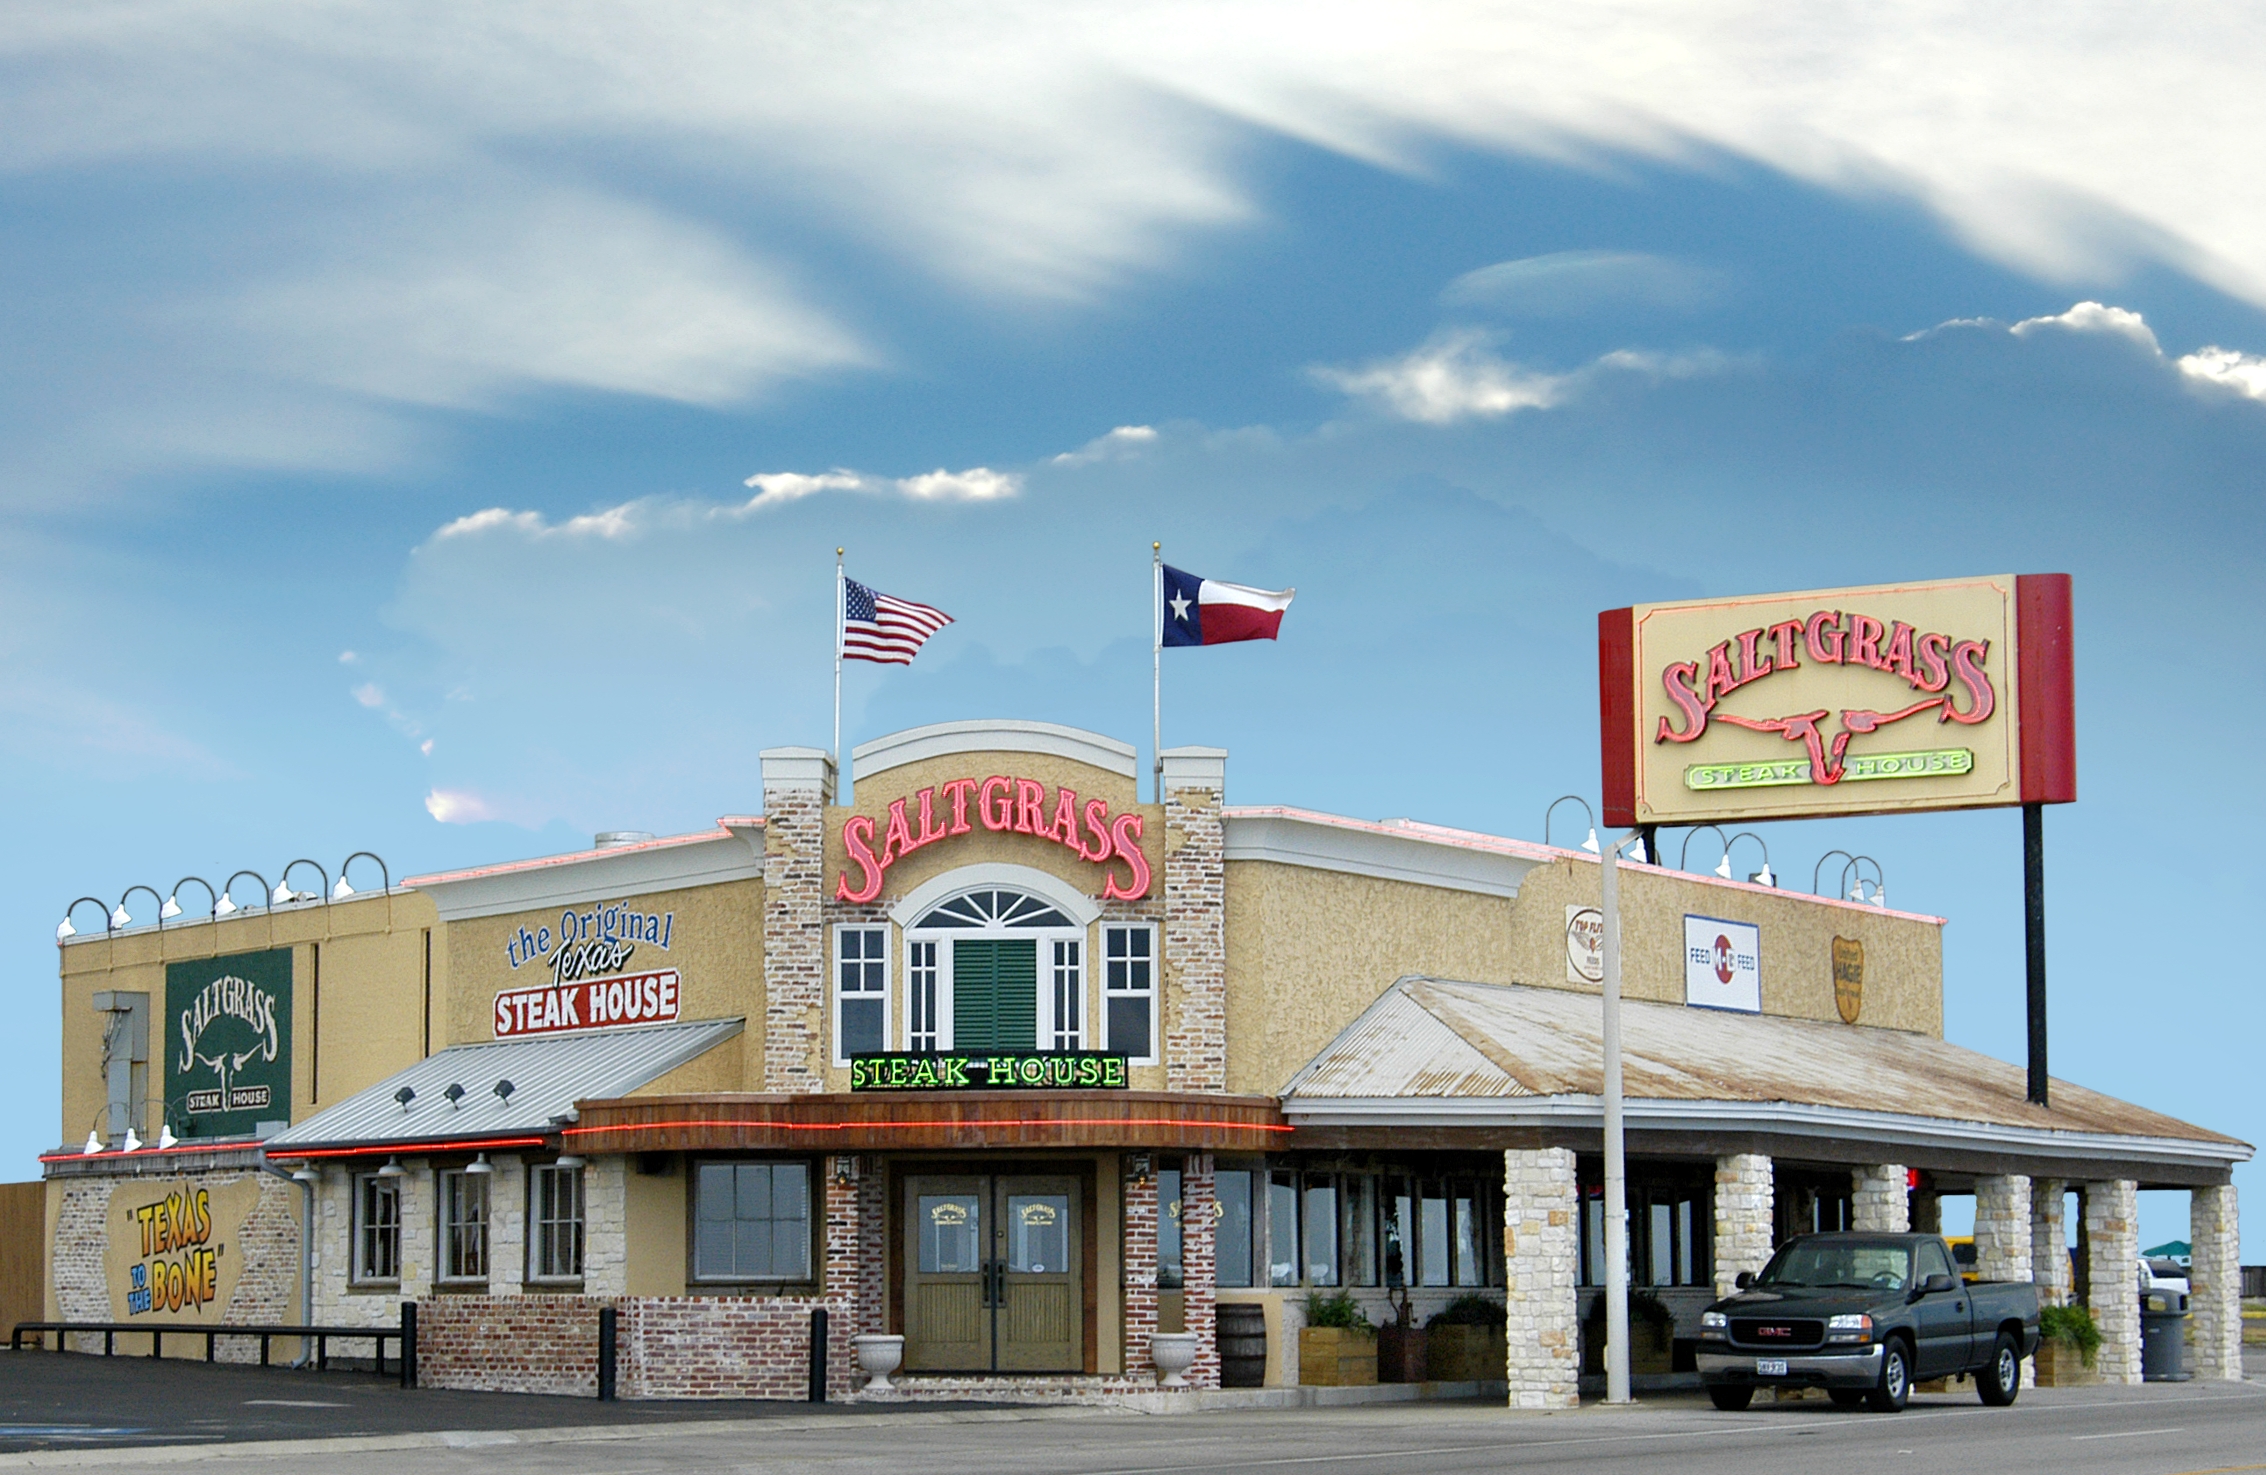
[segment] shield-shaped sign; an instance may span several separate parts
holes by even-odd
[[[1832,970],[1837,1010],[1844,1023],[1856,1024],[1861,1011],[1863,994],[1864,950],[1861,941],[1835,936],[1832,941]]]

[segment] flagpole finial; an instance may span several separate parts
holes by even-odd
[[[1161,552],[1161,542],[1152,542],[1152,551]]]
[[[844,547],[839,547],[836,549],[838,558],[842,557],[846,551]]]

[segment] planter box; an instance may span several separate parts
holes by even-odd
[[[1423,1326],[1388,1324],[1379,1329],[1377,1338],[1378,1356],[1377,1381],[1385,1383],[1420,1383],[1428,1378],[1428,1332]]]
[[[2051,1340],[2042,1340],[2035,1356],[2036,1384],[2041,1387],[2071,1387],[2096,1385],[2101,1381],[2097,1368],[2085,1366],[2078,1348],[2072,1344]]]
[[[1378,1344],[1375,1332],[1355,1329],[1306,1327],[1300,1330],[1300,1383],[1321,1386],[1370,1386],[1378,1383]]]
[[[1630,1370],[1632,1374],[1669,1373],[1674,1367],[1674,1339],[1672,1327],[1655,1324],[1633,1315],[1630,1320]],[[1605,1337],[1605,1319],[1600,1314],[1582,1324],[1584,1373],[1601,1375],[1604,1371],[1603,1352]]]
[[[1507,1342],[1505,1328],[1470,1325],[1440,1325],[1429,1329],[1428,1378],[1433,1381],[1480,1381],[1499,1380],[1507,1377]]]

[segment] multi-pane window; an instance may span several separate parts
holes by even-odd
[[[907,1049],[916,1052],[934,1052],[940,1048],[938,941],[916,941],[909,942],[907,949]]]
[[[356,1283],[399,1282],[401,1243],[399,1178],[369,1174],[354,1178],[354,1247],[353,1278]]]
[[[546,1165],[531,1169],[529,1188],[529,1278],[537,1281],[579,1280],[583,1274],[585,1227],[584,1175],[581,1167]]]
[[[835,1063],[846,1064],[852,1056],[884,1052],[887,1047],[887,928],[878,927],[844,927],[837,930],[837,996]]]
[[[1712,1281],[1711,1224],[1711,1186],[1702,1181],[1639,1180],[1630,1182],[1627,1255],[1632,1285],[1660,1287],[1706,1285]],[[1606,1279],[1605,1218],[1602,1184],[1588,1183],[1582,1188],[1582,1285],[1602,1285]]]
[[[441,1279],[448,1281],[484,1281],[488,1277],[489,1175],[455,1171],[440,1174]]]
[[[1126,1055],[1135,1064],[1154,1064],[1156,1057],[1155,929],[1149,925],[1104,927],[1105,964],[1104,999],[1107,1050]]]
[[[1216,1174],[1217,1218],[1215,1233],[1215,1271],[1217,1285],[1238,1288],[1255,1286],[1254,1227],[1254,1179],[1261,1176],[1248,1171],[1221,1170]]]
[[[1488,1228],[1500,1211],[1498,1192],[1489,1182],[1472,1179],[1433,1180],[1362,1172],[1306,1172],[1278,1169],[1267,1175],[1266,1224],[1261,1239],[1268,1247],[1268,1277],[1273,1285],[1341,1286],[1482,1287],[1501,1284],[1499,1248]]]
[[[1059,1051],[1074,1051],[1082,1048],[1083,1034],[1081,1024],[1083,996],[1082,943],[1074,939],[1057,939],[1051,942],[1051,1001],[1050,1048]]]
[[[802,1281],[810,1279],[812,1255],[811,1172],[805,1162],[704,1162],[697,1167],[694,1277],[704,1281]]]

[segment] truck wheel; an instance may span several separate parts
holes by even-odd
[[[1736,1412],[1746,1410],[1751,1403],[1754,1389],[1750,1386],[1718,1384],[1708,1386],[1708,1393],[1715,1407],[1721,1411]]]
[[[1858,1407],[1866,1402],[1868,1395],[1864,1390],[1834,1388],[1828,1390],[1830,1400],[1834,1406],[1845,1409]]]
[[[1867,1398],[1868,1406],[1876,1412],[1891,1413],[1901,1412],[1906,1406],[1911,1392],[1910,1355],[1904,1342],[1899,1339],[1891,1339],[1884,1346],[1880,1379]]]
[[[2020,1387],[2020,1354],[2014,1338],[2002,1332],[1997,1339],[1990,1363],[1976,1374],[1979,1397],[1985,1405],[1999,1407],[2010,1405],[2015,1401]]]

